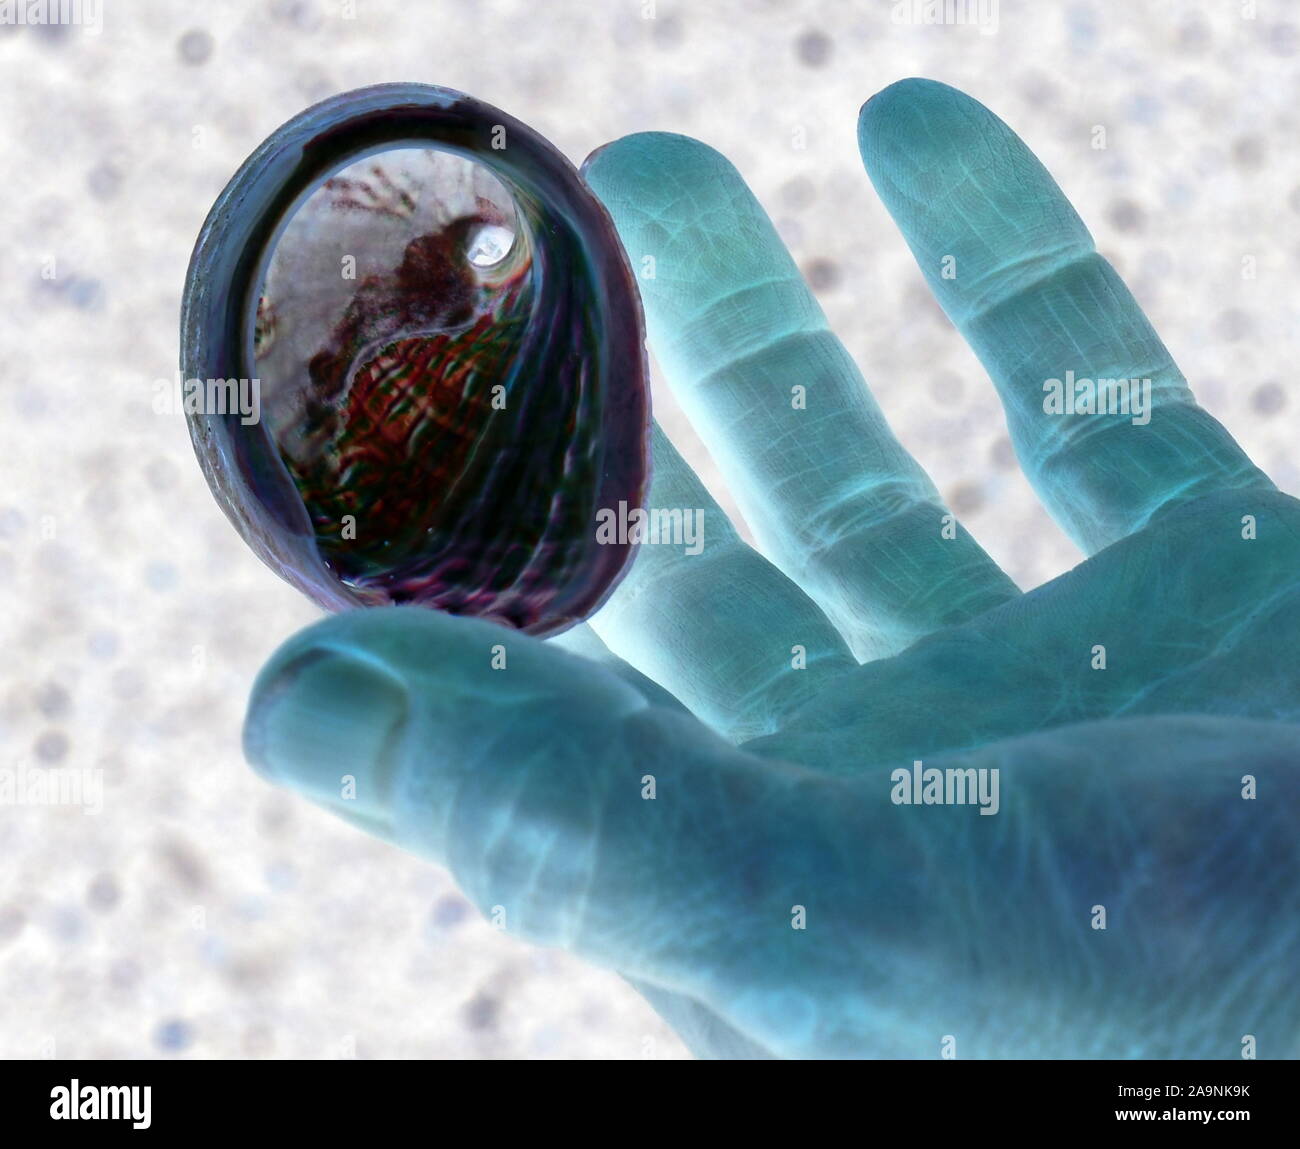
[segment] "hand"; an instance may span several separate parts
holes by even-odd
[[[399,607],[333,616],[290,640],[263,671],[253,693],[245,745],[260,768],[369,830],[448,865],[471,900],[525,938],[569,948],[624,973],[703,1056],[1237,1058],[1249,1038],[1262,1058],[1300,1056],[1300,992],[1295,985],[1300,859],[1300,503],[1280,493],[1192,397],[1168,353],[1047,172],[1009,129],[978,103],[941,84],[911,79],[887,88],[862,109],[858,135],[866,168],[943,306],[998,386],[1021,465],[1062,527],[1092,556],[1069,573],[1023,596],[945,509],[928,477],[898,443],[740,175],[709,147],[678,135],[632,135],[593,154],[584,175],[613,215],[634,266],[652,255],[656,276],[642,281],[651,347],[753,526],[762,554],[748,548],[658,430],[652,508],[704,511],[705,547],[645,545],[619,590],[587,627],[545,644],[483,623]],[[1149,418],[1049,411],[1043,383],[1073,378],[1150,379]],[[973,783],[965,804],[906,804],[915,760]],[[356,777],[356,798],[340,798],[341,776]]]

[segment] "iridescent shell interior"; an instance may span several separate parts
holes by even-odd
[[[203,410],[190,416],[194,445],[217,499],[253,549],[277,571],[329,608],[404,602],[485,617],[540,635],[560,631],[598,608],[631,559],[632,545],[597,542],[596,511],[642,501],[648,477],[648,394],[639,298],[613,225],[566,159],[539,136],[497,110],[450,91],[413,85],[387,85],[333,98],[283,126],[251,157],[222,194],[203,227],[190,268],[182,317],[182,369],[186,379],[256,379],[261,417],[251,424],[236,413]]]

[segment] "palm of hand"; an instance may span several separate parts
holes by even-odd
[[[1264,1057],[1296,1055],[1300,999],[1283,974],[1294,963],[1297,847],[1300,504],[1278,491],[1195,402],[1164,347],[1045,171],[1007,128],[978,104],[942,85],[906,80],[864,107],[859,136],[868,171],[944,306],[998,385],[1019,458],[1050,510],[1092,557],[1065,576],[1023,596],[945,510],[927,477],[897,442],[740,178],[721,156],[682,136],[635,135],[595,153],[585,174],[614,217],[635,267],[649,256],[654,277],[643,282],[652,345],[686,410],[708,441],[767,558],[742,544],[696,477],[656,430],[653,508],[704,513],[706,546],[644,545],[629,576],[587,629],[545,644],[483,624],[399,608],[334,617],[289,641],[259,678],[246,736],[250,755],[275,779],[294,784],[364,827],[447,863],[474,902],[528,938],[572,948],[627,975],[699,1053],[736,1056],[1235,1057],[1248,1034]],[[1070,372],[1079,378],[1150,379],[1149,419],[1045,411],[1043,382]],[[997,803],[899,804],[900,785],[917,760],[946,777],[996,782]],[[337,797],[342,774],[357,778],[356,799]],[[496,669],[488,652],[505,645],[509,668]]]

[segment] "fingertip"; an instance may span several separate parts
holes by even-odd
[[[977,100],[955,88],[932,80],[908,79],[888,87],[863,106],[859,122],[859,146],[863,164],[878,195],[903,234],[941,305],[959,327],[1053,270],[1092,251],[1092,238],[1045,166],[1007,124]]]
[[[617,163],[622,164],[634,159],[662,157],[677,158],[690,155],[709,156],[726,163],[721,153],[699,139],[679,133],[659,131],[646,131],[627,134],[594,149],[581,166],[584,171],[593,166]]]
[[[866,102],[859,113],[858,139],[861,156],[871,178],[889,177],[891,164],[904,161],[910,169],[923,165],[918,158],[929,152],[951,149],[953,143],[969,137],[972,128],[984,124],[1004,125],[979,101],[952,86],[928,78],[912,77],[891,84]]]
[[[277,652],[256,679],[250,698],[243,736],[245,754],[253,766],[276,781],[292,784],[294,779],[282,772],[284,743],[291,738],[312,744],[313,757],[355,757],[356,744],[342,750],[339,742],[322,740],[323,727],[330,726],[330,734],[373,724],[375,717],[405,717],[407,690],[402,678],[373,657],[340,645],[291,642]]]
[[[728,180],[740,178],[733,165],[717,150],[693,137],[667,132],[641,132],[622,137],[598,148],[582,163],[581,174],[588,185],[615,215],[626,209],[650,213],[660,211],[676,197],[680,186],[700,184],[719,177]]]
[[[297,637],[276,653],[254,683],[243,733],[244,754],[254,769],[270,782],[297,791],[371,833],[390,836],[392,794],[410,714],[409,691],[400,675],[371,655],[342,644],[321,643],[312,634]]]
[[[870,97],[861,107],[858,120],[860,133],[897,113],[899,109],[952,95],[962,96],[959,91],[942,82],[923,77],[907,77],[891,83]]]

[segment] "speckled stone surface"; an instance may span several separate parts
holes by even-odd
[[[512,941],[478,918],[442,870],[372,840],[252,775],[237,743],[247,691],[262,659],[317,612],[246,550],[207,493],[180,413],[157,411],[158,382],[176,376],[178,300],[193,239],[212,201],[247,153],[286,118],[331,92],[392,79],[418,80],[465,90],[532,124],[575,161],[616,136],[651,128],[694,134],[731,156],[767,207],[897,430],[973,533],[1023,588],[1062,572],[1080,558],[1018,475],[992,387],[934,302],[860,167],[855,113],[869,95],[902,76],[924,75],[964,88],[1008,121],[1048,165],[1147,310],[1200,398],[1286,491],[1300,491],[1293,441],[1300,231],[1300,157],[1294,152],[1300,13],[1279,2],[1174,4],[1001,2],[996,31],[894,24],[894,3],[619,0],[266,0],[195,5],[166,0],[106,0],[102,30],[0,26],[0,161],[3,165],[0,369],[0,767],[14,774],[60,767],[103,782],[100,806],[0,806],[0,1057],[676,1058],[686,1051],[647,1006],[613,974]],[[657,379],[658,417],[713,486],[717,475]]]

